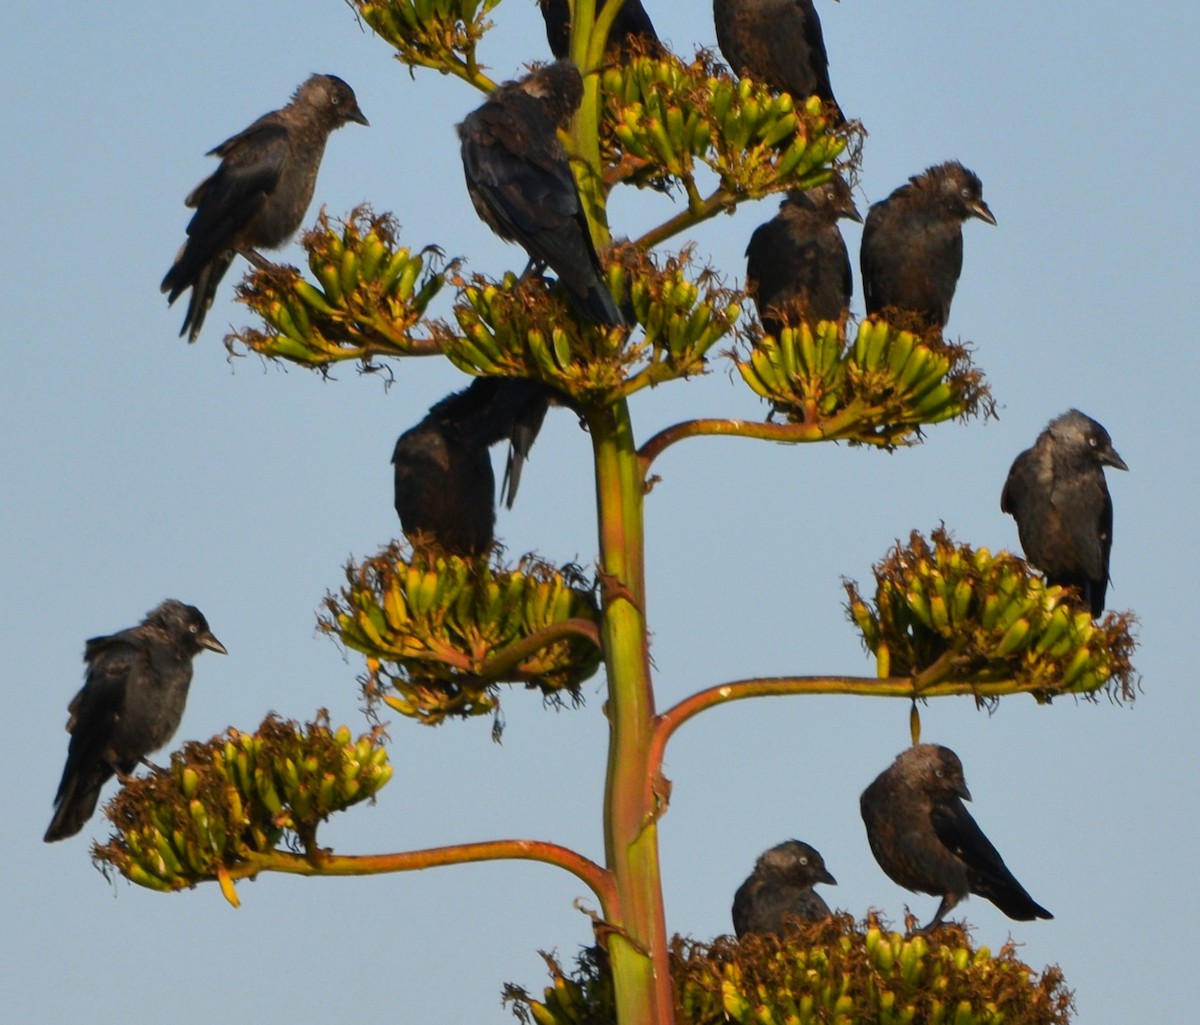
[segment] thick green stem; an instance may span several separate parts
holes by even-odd
[[[606,246],[611,238],[607,220],[606,199],[600,153],[600,123],[603,103],[599,87],[600,75],[593,72],[603,55],[603,50],[594,62],[589,53],[589,41],[593,31],[595,6],[594,0],[575,0],[572,13],[570,51],[571,57],[583,73],[584,97],[573,121],[570,150],[577,170],[576,176],[582,201],[594,244],[599,248]]]
[[[596,462],[604,648],[608,680],[607,716],[611,728],[605,798],[605,834],[607,866],[614,879],[621,913],[608,944],[613,968],[618,1018],[621,1025],[672,1025],[673,999],[667,959],[667,940],[657,844],[657,823],[663,790],[658,763],[652,756],[655,711],[647,645],[645,608],[643,502],[645,490],[625,400],[588,415]]]

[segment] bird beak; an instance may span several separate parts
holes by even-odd
[[[364,126],[369,126],[369,121],[361,111],[357,104],[355,104],[354,109],[347,115],[348,119]]]
[[[969,210],[973,216],[995,226],[997,222],[986,203],[981,199],[976,202],[968,205]]]
[[[858,223],[863,223],[863,217],[851,201],[839,209],[838,213],[843,218],[852,220]]]
[[[210,633],[206,633],[197,638],[202,647],[220,654],[227,655],[227,650],[219,640],[215,636]]]
[[[1128,471],[1128,466],[1115,450],[1110,447],[1107,450],[1101,453],[1101,464],[1109,466],[1121,470]]]
[[[837,885],[837,880],[826,869],[821,876],[816,881],[821,882],[831,885]]]
[[[972,801],[972,797],[968,788],[964,782],[963,784],[953,786],[953,792],[965,801]]]

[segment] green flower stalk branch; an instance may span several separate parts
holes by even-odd
[[[604,917],[618,919],[620,914],[615,891],[610,874],[589,859],[568,848],[553,843],[531,840],[505,839],[389,854],[346,856],[320,850],[314,858],[275,848],[228,869],[229,879],[256,878],[262,871],[309,876],[361,876],[420,870],[443,866],[477,863],[498,860],[523,860],[540,862],[568,871],[585,883],[598,899]]]
[[[574,873],[595,893],[604,914],[619,918],[614,885],[608,873],[588,859],[560,845],[530,840],[501,840],[395,854],[356,856],[337,855],[316,845],[316,829],[329,815],[375,796],[393,775],[379,729],[352,742],[348,727],[331,730],[325,712],[304,727],[269,716],[254,734],[231,729],[203,744],[191,742],[173,756],[170,766],[129,782],[107,810],[118,833],[105,846],[95,845],[92,855],[101,867],[112,866],[136,884],[168,892],[216,879],[230,904],[239,904],[232,882],[267,872],[325,876],[368,875],[499,859],[537,860]],[[298,841],[304,853],[288,850],[290,836]]]

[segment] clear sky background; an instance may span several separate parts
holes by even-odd
[[[369,556],[397,533],[389,459],[395,436],[466,379],[440,359],[398,363],[393,387],[342,366],[331,380],[225,355],[223,330],[254,322],[232,300],[235,265],[194,347],[176,338],[184,308],[168,309],[157,285],[185,234],[184,195],[215,166],[203,153],[285,99],[311,71],[338,73],[352,84],[372,127],[347,126],[331,139],[314,203],[339,216],[364,199],[396,213],[413,248],[434,242],[488,274],[522,268],[525,254],[490,235],[465,196],[454,126],[481,98],[459,81],[403,68],[338,0],[46,6],[5,5],[0,21],[5,157],[0,163],[2,576],[0,650],[6,723],[0,842],[0,962],[8,1021],[152,1022],[510,1021],[498,998],[505,980],[541,989],[540,947],[570,958],[591,937],[576,878],[532,863],[455,867],[364,881],[269,877],[241,885],[237,912],[211,886],[168,896],[105,880],[89,865],[89,839],[108,835],[101,816],[69,842],[41,843],[66,750],[65,706],[80,684],[83,639],[129,626],[167,595],[198,604],[231,654],[201,656],[179,740],[256,726],[267,711],[308,719],[320,706],[359,729],[358,660],[314,632],[315,611],[349,556]],[[1061,964],[1087,1025],[1194,1016],[1199,688],[1194,672],[1197,481],[1195,297],[1200,9],[1195,4],[847,2],[819,4],[840,105],[867,126],[860,210],[930,164],[957,157],[980,174],[998,227],[972,221],[949,331],[973,342],[1001,407],[999,421],[934,427],[921,448],[897,453],[700,438],[670,450],[655,467],[664,479],[647,501],[651,629],[660,708],[713,683],[768,673],[873,673],[843,612],[842,574],[864,581],[895,538],[945,522],[962,541],[1015,548],[1016,526],[997,506],[1008,465],[1052,417],[1075,405],[1104,423],[1132,472],[1109,474],[1116,510],[1110,605],[1139,613],[1144,692],[1134,706],[1007,698],[992,716],[957,698],[924,709],[924,737],[960,752],[980,823],[1053,922],[1012,923],[978,897],[960,910],[993,949],[1012,936],[1031,965]],[[729,901],[761,850],[792,836],[814,843],[841,884],[825,894],[839,908],[929,919],[937,901],[895,887],[871,859],[857,809],[858,794],[908,742],[907,705],[887,700],[793,698],[742,702],[684,726],[666,752],[674,797],[660,828],[669,929],[705,939],[730,930]],[[602,858],[603,681],[592,680],[580,711],[545,711],[536,694],[505,692],[506,736],[494,745],[487,721],[391,725],[394,778],[377,803],[338,817],[320,835],[341,853],[381,852],[500,837],[550,838]],[[512,550],[591,564],[596,551],[589,441],[567,412],[550,415],[512,512],[500,511],[497,531]],[[707,378],[638,395],[633,408],[639,438],[691,416],[762,417],[767,410],[718,360]],[[480,57],[503,79],[547,53],[534,0],[505,0]],[[747,237],[777,206],[766,199],[697,231],[698,250],[740,281]],[[645,0],[662,37],[684,53],[716,41],[707,2]],[[612,202],[615,232],[635,236],[676,210],[665,197],[629,193]]]

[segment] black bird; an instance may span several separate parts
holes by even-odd
[[[754,298],[765,332],[777,336],[784,320],[797,324],[797,317],[813,326],[820,320],[840,320],[848,306],[852,292],[852,273],[848,251],[836,222],[842,217],[861,222],[848,184],[837,174],[827,182],[802,192],[791,192],[781,204],[779,214],[753,231],[747,250],[747,292]]]
[[[480,218],[503,239],[521,244],[534,262],[550,266],[567,287],[580,314],[601,325],[622,326],[624,320],[606,284],[565,149],[557,138],[557,129],[566,125],[582,100],[583,86],[579,70],[568,60],[560,60],[513,82],[502,84],[458,126],[467,189]]]
[[[1014,877],[999,854],[961,802],[971,799],[959,758],[952,750],[939,745],[919,744],[905,750],[861,795],[860,807],[871,849],[882,870],[896,883],[908,889],[942,897],[937,912],[924,931],[935,929],[947,913],[970,893],[987,898],[1010,918],[1023,921],[1054,916],[1034,901]]]
[[[997,222],[982,197],[982,184],[977,175],[955,160],[929,168],[871,207],[866,218],[860,252],[863,291],[867,315],[897,311],[902,327],[905,318],[914,318],[921,329],[945,327],[963,261],[962,223],[973,216],[993,225]]]
[[[766,851],[757,859],[754,871],[736,891],[732,908],[732,916],[735,932],[739,938],[748,933],[784,935],[784,918],[794,917],[807,922],[818,921],[832,915],[828,905],[813,889],[815,882],[836,885],[836,879],[828,872],[820,854],[808,844],[797,840],[788,840]]]
[[[43,840],[51,843],[77,834],[94,812],[103,784],[115,774],[128,778],[147,755],[168,743],[180,724],[193,672],[192,659],[205,648],[226,655],[226,649],[213,635],[203,614],[194,607],[169,598],[149,613],[140,625],[110,635],[88,639],[83,658],[88,667],[85,684],[70,703],[67,729],[71,736],[67,760],[55,799],[56,811]]]
[[[262,262],[255,248],[279,248],[295,233],[309,206],[329,133],[350,121],[368,125],[351,87],[333,75],[313,75],[297,89],[288,105],[262,117],[206,154],[221,157],[220,167],[189,194],[184,204],[196,211],[187,227],[188,238],[160,285],[171,305],[186,289],[192,289],[182,331],[192,343],[197,338],[220,281],[237,253],[256,263]]]
[[[610,52],[615,50],[620,54],[627,54],[634,49],[633,42],[637,39],[643,49],[653,49],[659,46],[659,39],[652,23],[640,0],[624,0],[615,16],[609,35],[606,49]],[[570,37],[570,13],[569,0],[538,0],[545,23],[548,42],[552,53],[557,60],[569,57]],[[609,0],[601,0],[595,7],[597,17]]]
[[[510,508],[515,495],[522,465],[542,423],[552,391],[538,382],[521,379],[481,377],[435,404],[418,424],[401,435],[393,451],[395,507],[404,532],[414,543],[435,543],[448,552],[472,558],[485,552],[494,541],[495,507],[495,479],[488,447],[507,438],[511,446],[504,482]]]
[[[827,105],[839,125],[845,119],[834,97],[829,76],[827,54],[819,17],[811,0],[713,0],[714,21],[719,48],[735,74],[748,76],[761,82],[773,90],[787,92],[800,101],[815,94]]]
[[[1113,522],[1113,507],[1105,479],[1104,466],[1128,471],[1128,467],[1115,450],[1104,426],[1074,408],[1051,421],[1031,448],[1018,455],[1011,466],[1001,497],[1001,510],[1015,518],[1026,559],[1043,572],[1048,584],[1077,588],[1094,618],[1103,612],[1108,582]]]

